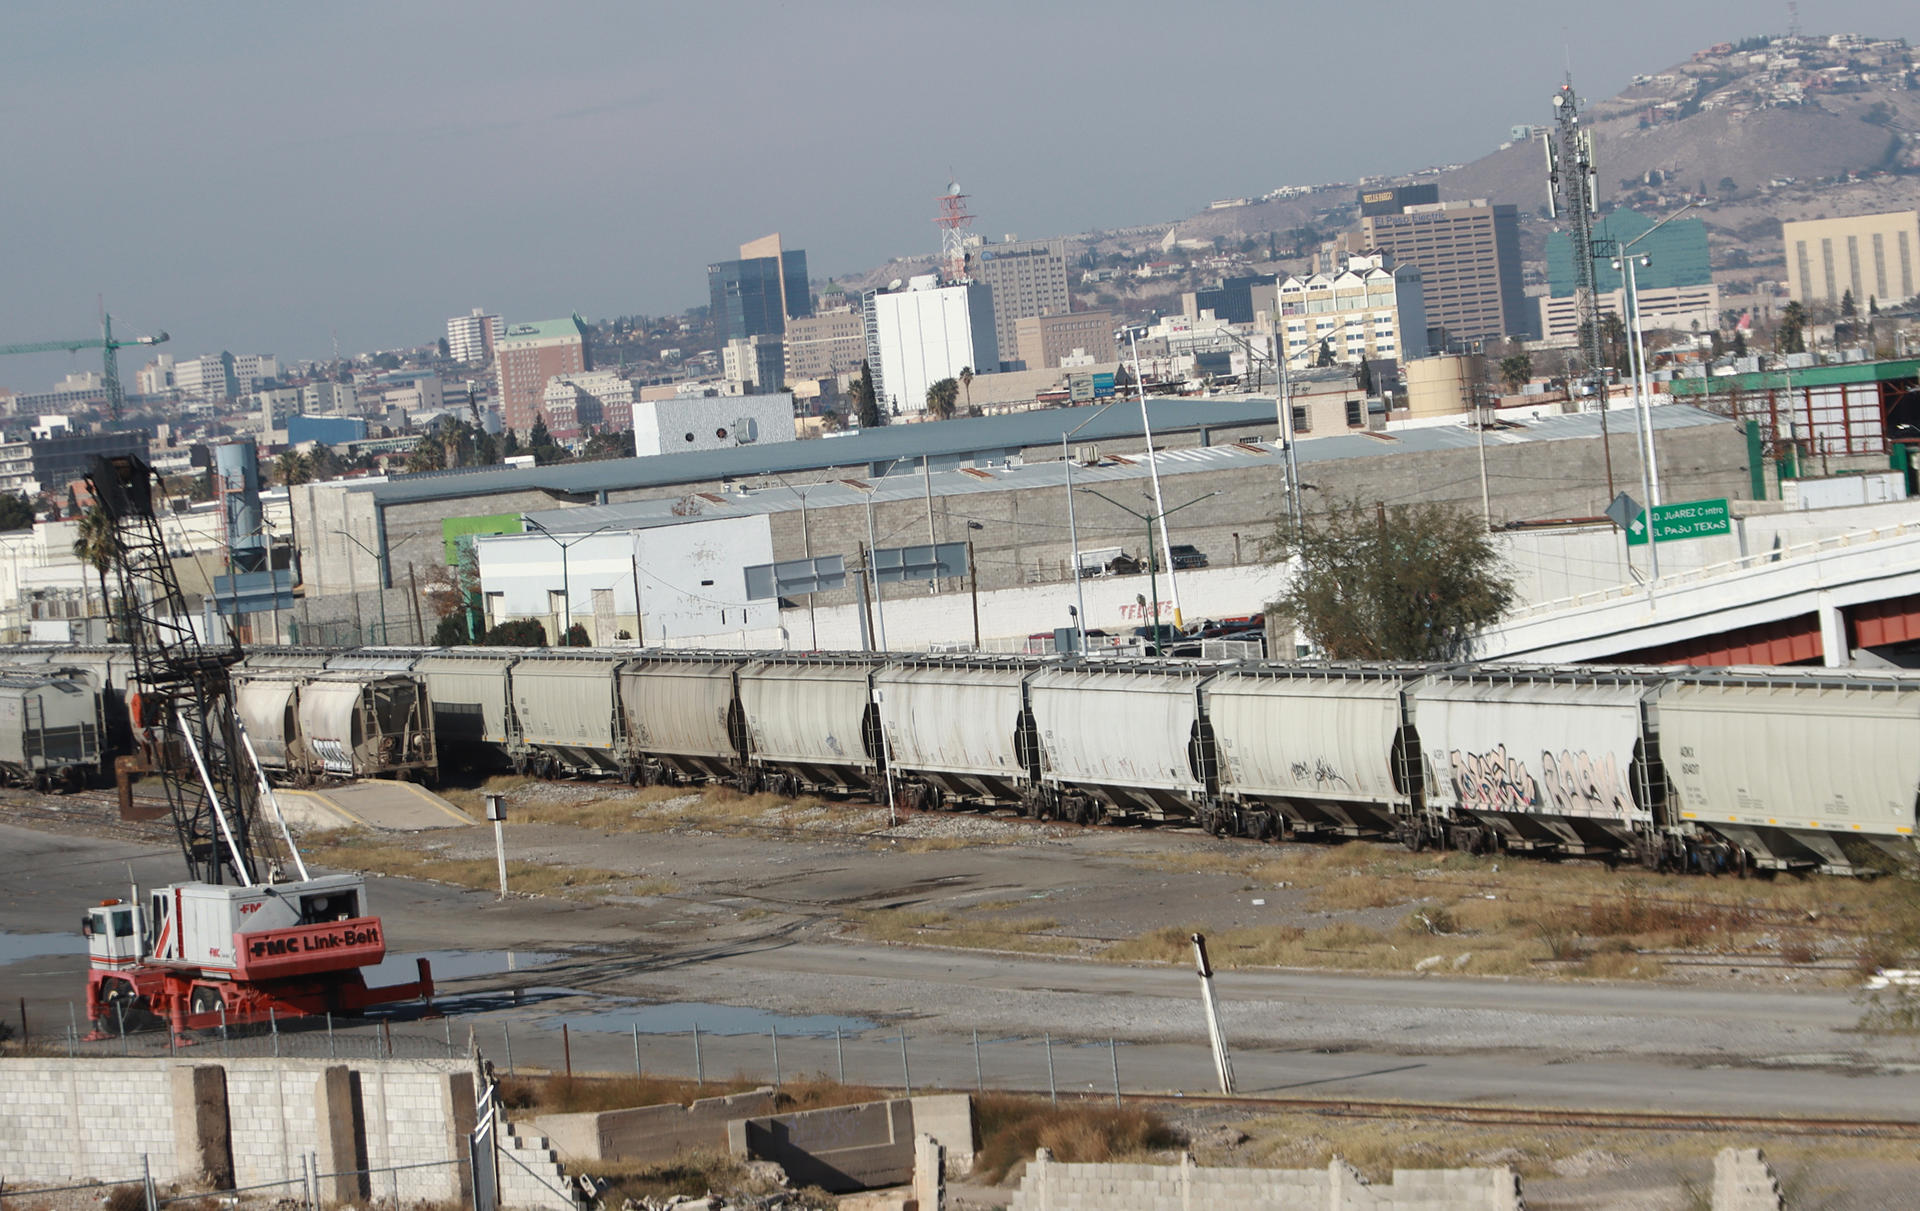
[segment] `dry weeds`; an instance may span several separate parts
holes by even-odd
[[[1292,939],[1284,927],[1208,932],[1215,959],[1223,966],[1260,965],[1260,955],[1288,965],[1461,971],[1470,974],[1553,974],[1618,979],[1657,979],[1667,971],[1657,956],[1640,952],[1681,951],[1702,954],[1773,954],[1793,965],[1855,956],[1863,971],[1889,963],[1896,948],[1885,944],[1907,911],[1891,880],[1823,878],[1733,879],[1608,869],[1596,863],[1558,863],[1454,853],[1417,854],[1358,844],[1251,854],[1187,850],[1135,860],[1152,869],[1247,878],[1255,885],[1302,892],[1308,909],[1338,915],[1404,907],[1404,935],[1332,944],[1330,939]],[[1163,931],[1108,948],[1102,956],[1111,959],[1186,962],[1188,929]],[[1816,970],[1811,980],[1836,978]]]
[[[1432,1122],[1415,1119],[1350,1119],[1304,1114],[1284,1114],[1241,1121],[1235,1128],[1250,1138],[1232,1148],[1210,1146],[1203,1135],[1193,1149],[1201,1164],[1278,1168],[1324,1168],[1336,1155],[1345,1159],[1371,1181],[1389,1181],[1394,1170],[1509,1164],[1526,1179],[1565,1176],[1563,1169],[1577,1158],[1587,1166],[1643,1168],[1653,1164],[1688,1164],[1710,1172],[1714,1155],[1723,1147],[1761,1147],[1777,1167],[1814,1161],[1831,1166],[1863,1161],[1912,1162],[1913,1144],[1899,1140],[1781,1137],[1751,1132],[1721,1136],[1713,1133],[1567,1130]]]
[[[377,841],[362,835],[333,833],[313,841],[306,847],[307,856],[319,864],[367,873],[440,882],[475,889],[495,888],[499,880],[496,860],[452,858],[414,850],[401,843]],[[541,895],[557,894],[578,895],[618,892],[625,895],[666,895],[678,890],[670,881],[635,876],[608,869],[554,865],[511,859],[507,865],[509,889],[515,893]]]
[[[1079,952],[1080,945],[1073,939],[1048,935],[1047,931],[1058,927],[1058,922],[1050,918],[1034,917],[1006,920],[984,919],[977,910],[969,911],[964,919],[955,913],[892,909],[856,911],[848,916],[846,924],[863,937],[876,941],[1043,954],[1066,954]]]
[[[1054,1107],[1046,1099],[991,1092],[974,1097],[981,1139],[974,1175],[995,1184],[1006,1179],[1016,1167],[1033,1158],[1037,1148],[1048,1147],[1056,1161],[1068,1163],[1145,1162],[1157,1159],[1153,1154],[1181,1145],[1183,1138],[1152,1110],[1081,1105]]]

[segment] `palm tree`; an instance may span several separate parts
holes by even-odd
[[[274,465],[277,477],[282,485],[289,487],[308,482],[313,478],[313,468],[311,460],[304,454],[295,450],[287,450],[278,456]]]
[[[971,410],[970,385],[974,377],[974,372],[971,366],[963,366],[957,375],[961,386],[966,395],[966,399],[969,410]]]
[[[81,515],[72,549],[76,558],[95,569],[100,581],[102,607],[104,612],[110,612],[106,576],[109,569],[113,567],[122,550],[112,519],[98,503],[92,505]]]
[[[932,384],[926,389],[926,409],[938,419],[947,419],[952,416],[959,386],[955,378],[948,377]]]

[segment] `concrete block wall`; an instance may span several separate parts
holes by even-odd
[[[225,1062],[230,1137],[237,1185],[256,1184],[302,1173],[301,1158],[316,1148],[320,1073],[316,1065],[284,1066],[258,1061],[230,1060]]]
[[[531,1211],[576,1211],[568,1190],[567,1178],[548,1138],[524,1131],[513,1123],[502,1120],[499,1126],[498,1144],[500,1154],[498,1163],[500,1203],[503,1208]]]
[[[189,1059],[23,1059],[0,1061],[0,1172],[12,1180],[123,1179],[140,1175],[143,1152],[156,1180],[193,1183],[223,1151],[238,1185],[300,1178],[302,1155],[319,1151],[327,1168],[360,1168],[442,1161],[464,1155],[462,1139],[473,1123],[471,1066],[459,1060],[373,1060],[342,1064],[321,1060],[195,1058]],[[404,1180],[408,1197],[431,1200],[461,1198],[466,1177],[458,1165],[410,1171]],[[206,1113],[196,1120],[181,1112],[182,1098],[218,1101],[206,1080],[183,1092],[179,1073],[204,1074],[218,1069],[224,1084],[224,1114]],[[222,1140],[193,1139],[196,1128],[222,1130]]]
[[[1344,1161],[1336,1159],[1324,1170],[1280,1170],[1201,1168],[1187,1155],[1180,1165],[1112,1164],[1061,1164],[1042,1148],[1025,1172],[1011,1202],[1012,1211],[1189,1211],[1193,1208],[1231,1207],[1254,1211],[1524,1211],[1517,1176],[1507,1168],[1418,1171],[1396,1171],[1391,1185],[1369,1185]]]
[[[570,1161],[650,1161],[668,1159],[686,1148],[722,1150],[728,1146],[727,1125],[730,1121],[769,1114],[776,1108],[771,1087],[751,1092],[698,1100],[686,1106],[670,1104],[611,1111],[537,1116],[527,1119],[526,1128],[547,1138],[552,1148]]]
[[[157,1179],[170,1179],[176,1169],[171,1077],[167,1066],[140,1060],[19,1059],[0,1061],[0,1172],[10,1181],[53,1182],[71,1178],[112,1181],[140,1178],[144,1153]]]

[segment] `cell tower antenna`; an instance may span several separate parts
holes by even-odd
[[[1789,18],[1788,36],[1791,41],[1798,42],[1801,36],[1801,29],[1799,13],[1799,6],[1796,0],[1790,0],[1787,6]]]
[[[948,190],[938,198],[939,212],[934,221],[941,230],[942,240],[941,263],[949,281],[958,282],[967,279],[967,255],[965,245],[965,231],[970,225],[974,217],[967,209],[967,197],[956,182],[950,181]]]
[[[1557,129],[1548,137],[1549,212],[1567,219],[1575,269],[1575,307],[1584,373],[1599,409],[1608,498],[1615,496],[1607,416],[1608,392],[1602,347],[1594,263],[1596,257],[1613,255],[1613,241],[1593,237],[1593,218],[1597,211],[1597,184],[1591,128],[1581,125],[1577,101],[1570,75],[1552,98]]]

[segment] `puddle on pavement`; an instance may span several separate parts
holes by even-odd
[[[20,934],[0,931],[0,966],[41,957],[87,953],[85,940],[77,934],[61,933],[44,933]]]
[[[875,1028],[874,1021],[837,1015],[785,1015],[752,1008],[708,1003],[669,1003],[590,1013],[558,1016],[543,1023],[554,1030],[564,1023],[572,1030],[628,1033],[637,1027],[641,1034],[691,1033],[696,1024],[703,1034],[724,1035],[764,1035],[777,1028],[782,1036],[831,1037],[837,1028],[843,1036],[855,1036]]]
[[[388,955],[379,965],[364,970],[367,983],[377,986],[409,982],[416,978],[416,959],[425,958],[430,962],[435,983],[481,976],[502,974],[538,967],[561,957],[559,953],[527,950],[435,950]]]

